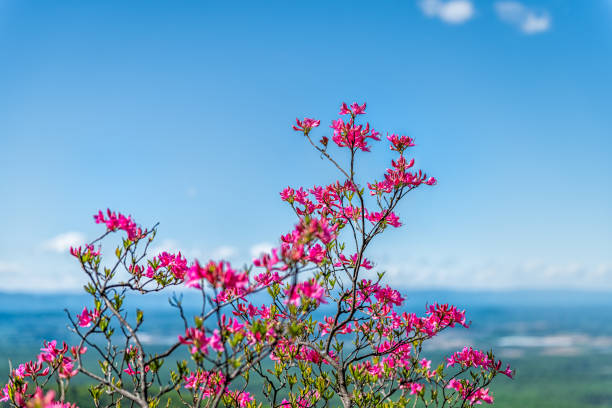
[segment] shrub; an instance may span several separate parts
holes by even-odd
[[[332,122],[332,141],[346,156],[346,167],[330,153],[330,139],[324,136],[315,144],[311,135],[321,122],[307,117],[292,126],[341,174],[341,180],[329,185],[306,189],[286,187],[279,195],[298,216],[294,229],[281,237],[279,246],[254,260],[251,267],[237,268],[224,261],[190,262],[180,253],[162,253],[149,257],[148,250],[157,232],[157,225],[144,230],[129,216],[110,211],[96,213],[94,220],[105,227],[105,232],[91,243],[71,250],[89,280],[84,289],[92,296],[92,304],[77,315],[67,314],[79,344],[59,346],[56,341],[45,342],[37,359],[13,369],[0,397],[14,407],[72,407],[64,399],[70,380],[77,375],[89,377],[95,383],[89,389],[94,406],[120,406],[122,402],[147,408],[170,403],[169,394],[188,407],[212,406],[247,407],[314,407],[340,404],[344,407],[467,406],[494,401],[487,387],[498,374],[514,374],[491,354],[470,348],[457,352],[435,367],[423,354],[423,344],[447,328],[467,325],[465,312],[447,304],[432,304],[420,316],[403,310],[403,294],[384,283],[384,273],[373,274],[374,263],[365,255],[373,240],[389,228],[398,228],[402,224],[396,210],[401,200],[415,188],[436,185],[436,179],[413,169],[414,161],[405,156],[414,139],[393,134],[386,137],[394,158],[380,181],[366,182],[357,177],[357,161],[381,135],[367,124],[358,123],[367,106],[355,104],[341,106],[340,118]],[[202,293],[201,311],[192,321],[187,318],[181,299],[175,295],[170,299],[186,329],[164,353],[152,354],[144,348],[139,334],[144,316],[140,309],[128,314],[125,302],[127,293],[147,294],[167,290],[182,285]],[[122,234],[122,243],[116,247],[113,261],[102,262],[101,245],[111,234]],[[164,360],[185,346],[192,358],[171,368],[164,367]],[[264,400],[257,402],[248,387],[256,376]],[[84,366],[84,353],[100,362],[96,370]],[[54,390],[42,391],[53,377],[58,383],[57,396]]]

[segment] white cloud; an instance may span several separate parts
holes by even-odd
[[[163,252],[174,253],[180,251],[179,245],[178,241],[171,239],[165,239],[160,242],[154,247],[150,249],[149,253],[155,255]]]
[[[259,256],[263,253],[267,253],[271,251],[274,247],[274,245],[268,242],[262,242],[252,246],[249,251],[251,256],[254,258]]]
[[[155,256],[163,252],[176,253],[181,252],[182,255],[188,258],[200,258],[203,254],[201,250],[196,248],[188,248],[183,246],[177,241],[173,239],[165,239],[152,248],[147,252],[151,256]]]
[[[71,246],[74,247],[82,246],[85,242],[85,237],[82,233],[78,232],[65,232],[67,233],[60,234],[48,240],[43,243],[43,248],[47,250],[59,253],[63,253],[68,251]]]
[[[77,274],[68,274],[62,269],[60,274],[59,272],[53,276],[45,276],[39,273],[25,275],[25,273],[11,274],[3,278],[2,286],[0,288],[0,292],[24,292],[47,293],[81,293],[83,290],[83,285],[85,282],[84,276]]]
[[[474,289],[612,289],[612,263],[588,264],[577,263],[557,264],[534,260],[519,262],[487,261],[466,262],[455,260],[448,260],[432,261],[424,259],[392,259],[381,263],[375,270],[380,271],[386,271],[386,278],[388,283],[405,288],[419,288]]]
[[[228,260],[236,257],[239,253],[238,249],[232,246],[226,245],[222,245],[209,251],[205,251],[192,247],[191,248],[181,245],[177,240],[171,239],[166,239],[162,241],[148,252],[152,257],[162,252],[174,253],[181,252],[181,254],[190,260],[197,258],[201,260],[203,258],[219,260],[223,259]]]
[[[421,0],[419,3],[420,8],[425,15],[432,18],[436,17],[449,24],[460,24],[465,22],[472,18],[475,10],[471,0],[449,0],[445,1],[439,0]]]
[[[225,245],[227,246],[221,246],[214,249],[211,253],[211,257],[214,259],[223,259],[225,260],[230,259],[234,257],[238,254],[238,250],[234,247]]]
[[[547,31],[551,26],[551,19],[549,15],[546,11],[537,12],[516,1],[500,1],[495,3],[495,9],[498,16],[501,20],[516,27],[524,33],[527,34],[534,34]]]
[[[19,271],[22,269],[20,265],[16,262],[12,262],[0,261],[0,274],[11,274]]]

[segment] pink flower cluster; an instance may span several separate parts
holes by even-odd
[[[278,336],[276,329],[281,319],[287,317],[277,313],[273,313],[273,309],[264,305],[259,308],[250,303],[248,305],[239,301],[235,306],[235,310],[231,312],[245,323],[239,323],[237,319],[232,320],[230,319],[226,321],[226,317],[222,315],[221,324],[225,335],[236,334],[247,341],[248,345],[265,343],[269,343],[277,340]]]
[[[301,121],[300,120],[296,118],[296,125],[293,125],[293,129],[297,131],[302,131],[306,134],[308,134],[312,128],[317,127],[320,125],[320,121],[315,119],[307,118]]]
[[[399,152],[401,155],[406,148],[415,146],[413,139],[407,136],[399,136],[395,134],[386,136],[391,143],[390,149]]]
[[[423,384],[416,382],[410,382],[400,385],[400,389],[409,389],[410,391],[410,395],[418,395],[424,388]]]
[[[78,323],[80,327],[90,327],[92,323],[96,321],[100,316],[100,312],[98,309],[94,309],[90,311],[85,307],[80,315],[78,313],[77,315]]]
[[[369,220],[373,224],[381,223],[385,223],[390,225],[396,228],[400,227],[403,224],[399,221],[399,217],[394,213],[389,211],[385,213],[383,212],[376,212],[368,213],[366,210],[365,218]]]
[[[301,304],[302,297],[314,300],[318,303],[327,303],[325,299],[326,295],[325,289],[318,284],[314,279],[296,284],[295,287],[290,287],[286,289],[287,298],[285,301],[286,304],[292,304],[298,306]]]
[[[96,257],[100,255],[100,250],[99,248],[96,252],[94,249],[93,245],[86,245],[84,251],[80,245],[77,249],[77,247],[70,247],[70,254],[75,257],[77,258],[81,258],[84,256],[88,256],[86,257],[91,258]]]
[[[93,216],[96,223],[105,223],[108,231],[115,231],[119,229],[124,231],[127,233],[128,239],[133,241],[143,237],[143,232],[141,228],[137,226],[130,216],[126,216],[120,213],[111,212],[111,210],[107,209],[106,217],[102,211],[100,211]]]
[[[509,365],[503,371],[501,368],[501,361],[496,362],[490,358],[487,354],[481,351],[473,349],[472,347],[466,347],[461,351],[455,352],[451,357],[447,358],[447,367],[452,367],[457,364],[464,368],[475,367],[479,367],[488,371],[495,371],[503,374],[511,378],[513,377],[513,372]]]
[[[26,394],[27,384],[23,384],[26,386],[23,390],[16,390],[14,397],[14,402],[18,407],[37,408],[77,408],[76,404],[64,403],[55,400],[55,393],[52,389],[45,394],[44,395],[41,388],[37,387],[35,392],[29,396]],[[0,401],[9,401],[8,394],[4,397],[0,399]]]
[[[45,341],[37,358],[36,362],[31,361],[20,365],[10,373],[8,382],[0,391],[0,402],[10,401],[19,407],[65,408],[74,408],[77,406],[70,404],[66,404],[54,401],[55,394],[51,391],[45,395],[42,394],[42,390],[37,387],[36,391],[32,394],[27,394],[27,390],[30,384],[24,380],[29,379],[36,384],[38,384],[37,377],[44,377],[55,371],[61,379],[69,379],[77,374],[78,370],[74,366],[74,362],[77,356],[86,352],[86,348],[69,347],[65,342],[60,350],[57,346],[57,341],[54,340],[49,342]]]
[[[70,378],[77,374],[78,370],[74,368],[74,364],[73,359],[66,354],[68,350],[67,344],[64,341],[62,349],[57,349],[57,342],[54,340],[49,342],[45,341],[38,357],[38,362],[44,362],[57,369],[60,378]],[[83,354],[86,350],[86,348],[78,350],[78,354]],[[76,350],[72,349],[73,355],[76,358]]]
[[[196,371],[198,372],[193,372],[188,376],[184,377],[185,383],[184,387],[188,389],[200,389],[202,392],[202,396],[206,398],[214,396],[219,392],[225,388],[226,378],[221,372],[203,371]]]
[[[313,218],[308,221],[304,219],[297,225],[291,233],[281,236],[281,245],[280,252],[285,263],[294,263],[311,261],[315,263],[320,263],[323,259],[325,252],[322,246],[315,244],[316,240],[318,240],[325,245],[329,243],[335,238],[336,234],[337,225],[330,225],[330,221],[323,217],[318,218]]]
[[[333,120],[331,127],[334,131],[332,139],[339,147],[347,147],[351,149],[359,149],[366,152],[370,152],[370,148],[367,143],[367,139],[380,140],[379,133],[373,129],[371,129],[369,123],[366,123],[365,127],[362,125],[355,125],[353,119],[346,123],[340,118],[334,121]]]
[[[128,363],[128,367],[122,371],[131,376],[134,376],[141,373],[141,371],[135,370],[132,367],[131,363]],[[150,367],[148,366],[144,366],[144,369],[145,373],[149,371],[150,369]]]
[[[154,257],[152,261],[149,262],[145,275],[150,278],[153,278],[158,275],[161,269],[166,270],[164,271],[170,273],[178,280],[183,280],[188,270],[187,260],[182,256],[180,251],[176,254],[172,254],[164,251],[156,257]]]
[[[355,253],[348,258],[343,254],[339,254],[338,262],[333,265],[337,267],[342,266],[348,266],[354,268],[359,264],[359,266],[365,268],[363,269],[369,270],[373,268],[372,263],[367,259],[365,257],[359,262],[359,254]]]
[[[396,161],[392,159],[392,169],[387,169],[384,181],[373,184],[368,183],[371,195],[379,195],[383,193],[390,193],[395,189],[399,189],[404,187],[413,188],[417,187],[422,184],[431,185],[429,186],[436,184],[437,180],[433,177],[427,178],[427,175],[420,170],[414,173],[406,170],[410,168],[415,164],[413,159],[407,162],[403,156],[402,156]]]
[[[192,372],[187,376],[184,377],[185,384],[184,387],[188,389],[199,390],[203,398],[208,398],[215,397],[218,393],[222,392],[224,397],[234,402],[240,407],[245,407],[254,400],[253,396],[248,392],[236,390],[230,390],[226,385],[227,380],[222,372],[204,371],[197,371],[196,373]]]
[[[293,407],[302,408],[310,408],[317,405],[311,401],[316,401],[321,397],[318,391],[314,390],[306,393],[306,395],[302,396],[298,396],[293,402],[293,403],[286,399],[283,399],[279,407],[280,408],[295,408]]]
[[[489,404],[493,404],[493,397],[489,395],[489,388],[485,389],[481,388],[475,389],[473,385],[467,380],[458,380],[453,378],[449,382],[446,388],[455,390],[460,393],[463,399],[469,401],[470,405],[476,405],[485,402]]]
[[[367,103],[363,103],[363,105],[359,105],[356,101],[350,107],[344,102],[343,101],[339,114],[341,115],[345,115],[350,114],[348,115],[354,116],[358,115],[365,114],[366,104]]]
[[[232,290],[239,289],[245,289],[249,282],[248,275],[246,272],[240,273],[231,268],[230,263],[223,261],[217,262],[211,261],[203,267],[197,261],[186,271],[186,286],[190,287],[201,288],[200,282],[204,280],[210,283],[212,287]]]
[[[215,329],[212,336],[207,337],[204,329],[196,328],[186,328],[185,337],[181,336],[178,337],[180,343],[190,346],[190,350],[191,354],[200,353],[204,355],[208,354],[208,349],[209,347],[218,352],[222,352],[224,349],[219,330]]]
[[[340,111],[340,115],[344,115],[349,114],[351,117],[346,124],[342,118],[333,121],[331,127],[334,131],[332,139],[339,147],[348,147],[352,150],[357,149],[367,152],[371,150],[367,144],[367,139],[380,140],[379,133],[370,128],[369,122],[364,126],[355,124],[355,116],[365,114],[366,104],[360,105],[354,102],[350,107],[343,103]],[[306,118],[302,121],[296,118],[296,125],[293,125],[293,129],[297,131],[303,131],[307,136],[311,129],[320,125],[320,121],[309,118]],[[320,141],[326,147],[328,139],[325,138]]]
[[[227,390],[225,394],[227,398],[231,400],[236,402],[238,406],[242,408],[247,406],[248,403],[254,401],[254,398],[249,392],[236,390]]]

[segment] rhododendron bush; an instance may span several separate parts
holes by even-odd
[[[312,135],[321,122],[310,118],[296,121],[294,127],[338,173],[341,179],[327,186],[287,187],[279,194],[298,218],[293,228],[279,238],[279,246],[255,259],[249,267],[238,268],[223,260],[188,260],[180,253],[148,253],[158,227],[142,228],[129,216],[109,210],[97,212],[93,219],[104,229],[99,239],[70,250],[89,280],[85,288],[93,300],[78,313],[68,313],[77,342],[70,345],[53,340],[45,341],[37,358],[13,368],[0,396],[1,400],[18,407],[73,407],[63,399],[73,376],[85,376],[91,380],[90,394],[93,406],[159,406],[179,403],[191,407],[306,407],[339,406],[347,407],[466,406],[494,402],[488,386],[499,373],[512,378],[512,371],[489,353],[466,347],[442,361],[433,362],[423,354],[423,344],[447,328],[467,326],[465,312],[447,304],[430,304],[419,314],[403,309],[404,295],[384,282],[384,273],[374,271],[375,263],[365,255],[373,240],[388,229],[401,227],[403,219],[397,213],[400,202],[414,189],[436,185],[436,180],[413,168],[415,161],[406,154],[415,145],[411,137],[388,134],[385,142],[391,156],[390,167],[375,180],[358,172],[358,163],[382,136],[368,124],[360,122],[367,105],[342,105],[339,118],[331,123],[331,138],[324,136],[317,142]],[[144,312],[127,307],[126,296],[131,292],[143,295],[181,287],[201,293],[201,310],[194,319],[188,318],[180,298],[174,296],[170,299],[184,325],[184,332],[176,333],[175,342],[163,353],[152,353],[143,346],[141,334]],[[123,241],[110,256],[102,256],[102,244],[117,233]],[[191,359],[170,364],[164,362],[184,347]],[[98,366],[83,363],[88,359],[98,360]],[[264,387],[249,387],[255,380]]]

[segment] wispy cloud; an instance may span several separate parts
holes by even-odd
[[[524,33],[527,34],[535,34],[544,32],[549,30],[551,26],[551,18],[547,11],[541,11],[537,12],[516,1],[500,1],[495,3],[495,10],[499,18],[503,21],[514,26]]]
[[[154,256],[162,252],[175,253],[180,251],[182,255],[188,258],[188,260],[208,258],[218,260],[224,259],[225,260],[231,260],[239,255],[239,250],[235,247],[228,245],[222,245],[212,249],[213,250],[202,250],[198,248],[186,246],[173,239],[165,239],[149,251],[150,256]]]
[[[151,256],[155,256],[163,252],[174,253],[181,252],[182,255],[188,258],[201,258],[204,254],[200,249],[196,248],[192,248],[186,247],[182,245],[177,241],[173,239],[164,239],[158,243],[155,247],[151,248],[147,253]]]
[[[2,274],[6,273],[6,274],[18,272],[22,269],[21,265],[16,262],[12,262],[0,261],[0,274]]]
[[[238,249],[232,246],[226,245],[222,246],[220,246],[214,249],[211,253],[211,257],[214,259],[219,259],[228,260],[234,258],[238,253]]]
[[[63,253],[68,251],[71,246],[77,246],[85,244],[85,237],[82,233],[73,231],[60,234],[46,241],[42,245],[43,249],[59,253]]]
[[[400,287],[413,288],[434,288],[479,290],[484,289],[612,289],[612,264],[604,263],[589,265],[580,263],[558,264],[534,260],[512,263],[491,260],[470,262],[449,259],[440,261],[435,261],[424,259],[394,259],[383,262],[377,266],[376,270],[386,271],[386,277],[389,282]]]
[[[425,15],[432,18],[438,18],[443,21],[450,24],[460,24],[464,23],[473,17],[475,10],[471,0],[449,0],[445,1],[441,0],[421,0],[419,3],[420,8]]]
[[[254,258],[259,256],[263,253],[267,253],[271,251],[274,247],[274,245],[268,242],[262,242],[257,244],[256,244],[251,247],[249,252],[252,257]]]

